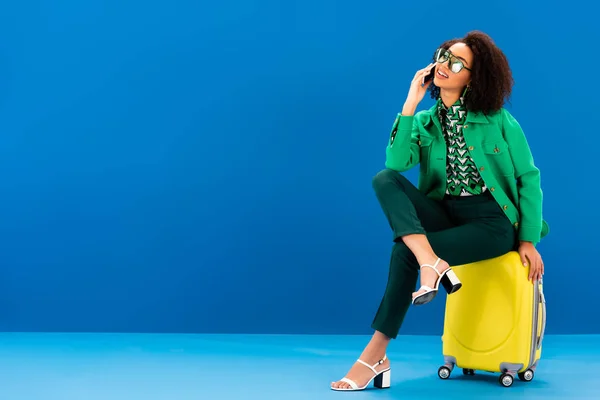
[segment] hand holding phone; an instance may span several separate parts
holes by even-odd
[[[435,72],[435,63],[431,63],[426,67],[418,71],[415,75],[411,84],[409,92],[403,108],[402,115],[413,115],[418,105],[423,98],[427,90],[433,79]]]
[[[434,78],[435,74],[435,63],[429,70],[429,71],[424,77],[422,83],[423,85]]]

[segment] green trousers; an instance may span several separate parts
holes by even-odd
[[[517,235],[514,227],[488,191],[478,196],[458,197],[447,197],[439,202],[427,197],[403,176],[395,171],[384,169],[373,178],[373,188],[393,232],[393,241],[387,286],[371,327],[391,338],[396,338],[412,300],[412,294],[416,288],[420,268],[415,257],[401,239],[406,234],[425,234],[436,254],[452,266],[460,265],[500,256],[516,248],[517,242]]]

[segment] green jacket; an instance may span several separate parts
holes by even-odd
[[[518,231],[518,239],[536,244],[549,232],[548,224],[542,218],[542,194],[539,169],[535,166],[532,154],[522,129],[517,121],[505,108],[495,113],[488,114],[469,112],[463,130],[466,145],[486,185],[499,205]],[[428,110],[421,111],[412,116],[397,115],[392,131],[397,130],[396,134],[390,136],[386,151],[386,168],[401,172],[405,172],[420,163],[420,170],[418,188],[430,197],[439,200],[444,197],[446,189],[446,145],[435,105]]]

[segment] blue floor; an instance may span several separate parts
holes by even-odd
[[[461,371],[455,370],[450,380],[442,381],[436,375],[441,362],[441,339],[437,337],[402,336],[392,343],[388,354],[392,362],[392,388],[385,390],[372,389],[358,393],[339,393],[328,390],[329,382],[343,376],[369,338],[362,336],[277,336],[255,335],[135,335],[113,334],[30,334],[0,333],[0,400],[82,400],[109,399],[113,400],[256,399],[354,399],[488,399],[508,398],[521,399],[600,399],[600,336],[546,336],[545,350],[534,381],[527,383],[516,380],[511,388],[503,388],[498,383],[498,374],[480,373],[475,376],[463,376]]]

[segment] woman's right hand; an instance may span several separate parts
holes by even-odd
[[[431,69],[435,67],[435,63],[431,63],[426,67],[418,71],[415,75],[413,79],[403,108],[402,115],[413,115],[415,112],[418,105],[423,98],[430,84],[432,83],[433,79],[430,80],[423,85],[423,78],[429,73]]]

